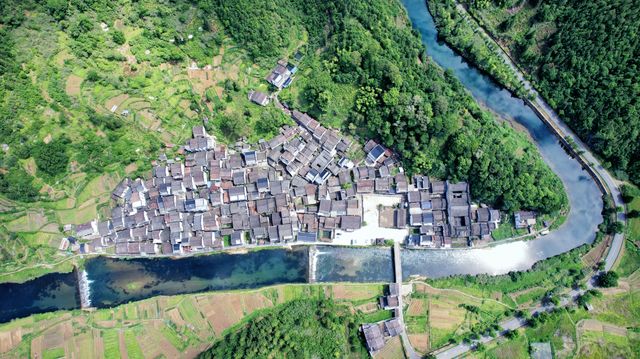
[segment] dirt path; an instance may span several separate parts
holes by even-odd
[[[5,276],[11,275],[28,269],[32,269],[41,267],[48,268],[52,268],[63,263],[67,261],[81,256],[81,254],[77,254],[70,257],[68,257],[60,261],[53,263],[47,263],[35,264],[30,266],[24,267],[14,271],[2,273],[0,277]]]
[[[474,296],[456,289],[447,289],[437,288],[430,285],[425,282],[421,281],[412,281],[410,282],[423,285],[427,288],[431,290],[426,293],[433,294],[438,294],[442,292],[456,293],[457,294],[470,298],[481,301],[491,301],[495,303],[503,306],[510,309],[516,309],[504,303],[491,298],[485,298]]]

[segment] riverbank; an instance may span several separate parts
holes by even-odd
[[[526,73],[511,56],[508,50],[489,32],[480,24],[476,22],[478,31],[491,40],[496,47],[497,54],[503,58],[505,62],[533,96],[528,97],[523,99],[527,105],[552,131],[562,144],[563,148],[571,154],[581,165],[595,181],[603,195],[611,198],[617,208],[623,209],[616,212],[612,219],[626,223],[626,215],[624,202],[621,195],[618,183],[609,172],[602,165],[599,160],[582,141],[561,119],[527,79]],[[605,268],[609,270],[613,267],[619,256],[624,242],[624,238],[622,232],[614,235],[610,245],[610,250],[607,256]],[[463,11],[469,16],[474,17],[465,8],[457,3],[456,9]]]
[[[494,44],[484,33],[476,31],[477,25],[474,18],[461,9],[462,5],[454,0],[429,0],[427,3],[429,11],[433,17],[438,30],[438,37],[448,44],[453,51],[470,63],[476,66],[478,70],[501,86],[513,93],[520,98],[527,98],[530,94],[523,83],[511,70],[501,57],[495,54]]]
[[[376,308],[378,299],[383,293],[383,284],[324,284],[318,285],[296,284],[270,286],[258,289],[226,291],[172,296],[160,296],[107,309],[98,309],[90,312],[77,310],[40,314],[0,325],[0,356],[17,357],[47,357],[54,353],[59,357],[79,357],[83,358],[98,357],[112,358],[117,357],[137,357],[142,354],[154,357],[162,355],[174,358],[188,358],[193,357],[227,334],[234,331],[257,315],[267,312],[276,306],[299,299],[327,297],[348,306],[363,316],[364,320],[379,314]]]

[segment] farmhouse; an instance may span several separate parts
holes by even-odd
[[[269,102],[269,96],[263,92],[255,91],[250,91],[248,95],[249,100],[257,104],[262,106],[266,106]]]
[[[408,179],[393,153],[375,141],[368,141],[364,147],[365,159],[350,159],[349,154],[352,142],[339,132],[325,127],[306,113],[294,110],[290,114],[296,124],[284,126],[275,137],[252,146],[242,142],[230,147],[217,143],[202,126],[193,126],[192,136],[182,148],[183,158],[169,159],[162,154],[154,164],[150,179],[122,180],[111,194],[119,205],[112,210],[111,219],[79,225],[75,233],[82,238],[100,238],[95,247],[104,250],[112,246],[119,255],[180,254],[220,249],[226,246],[260,245],[273,243],[353,241],[354,236],[363,237],[361,242],[372,241],[380,236],[379,231],[368,227],[363,220],[386,223],[385,230],[406,230],[407,245],[423,248],[449,248],[453,245],[488,236],[499,224],[500,216],[497,211],[471,203],[467,184],[432,180],[420,174]],[[364,197],[377,195],[394,195],[394,208],[384,211],[365,204]],[[271,80],[280,86],[289,69],[282,63],[273,71]],[[397,305],[397,296],[389,295],[381,300],[382,307],[392,308]],[[393,332],[393,323],[379,327],[382,333]]]

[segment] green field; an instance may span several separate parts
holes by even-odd
[[[119,332],[116,330],[109,330],[102,332],[102,337],[104,345],[104,354],[105,358],[117,358],[121,355],[120,351],[119,340]]]
[[[0,358],[27,357],[33,342],[47,339],[41,349],[31,354],[41,357],[53,358],[66,357],[86,357],[94,354],[93,350],[101,345],[105,358],[120,358],[122,348],[129,358],[158,357],[178,357],[204,345],[209,345],[228,334],[241,330],[249,321],[269,313],[273,307],[301,299],[332,299],[337,305],[344,306],[357,317],[358,324],[390,317],[390,311],[379,311],[368,317],[355,307],[362,305],[376,304],[378,299],[374,294],[383,294],[381,285],[364,284],[304,285],[292,284],[249,290],[157,297],[118,306],[113,308],[90,311],[61,311],[31,316],[0,325],[0,334],[3,338],[7,335],[13,335],[19,340],[11,344],[3,341],[0,346],[5,352],[0,354]],[[349,331],[350,340],[349,349],[356,358],[366,358],[366,351],[356,332]],[[63,329],[65,325],[74,328],[70,338],[66,338]],[[60,341],[77,343],[75,345],[57,346]],[[15,333],[31,333],[20,337]]]
[[[9,45],[12,56],[9,69],[33,81],[17,81],[9,93],[0,89],[6,102],[0,102],[0,114],[10,110],[20,123],[1,123],[10,131],[1,135],[10,148],[0,154],[0,245],[1,281],[22,281],[59,268],[40,266],[60,262],[67,254],[57,252],[63,225],[82,223],[108,215],[110,192],[122,177],[146,174],[159,151],[166,151],[170,157],[191,134],[191,127],[209,118],[208,130],[227,143],[245,135],[251,141],[273,136],[281,125],[291,121],[272,105],[261,107],[250,103],[246,95],[250,89],[268,91],[264,77],[275,62],[267,61],[255,64],[233,40],[217,29],[221,26],[212,18],[205,19],[202,10],[187,2],[168,3],[120,1],[106,6],[102,4],[82,9],[72,6],[52,17],[47,6],[35,6],[27,10],[18,3],[7,4],[7,12],[20,19],[8,27],[0,25],[3,44]],[[63,155],[52,160],[41,154],[40,148]],[[305,34],[291,33],[298,44],[305,39]],[[290,55],[295,48],[282,49],[282,56]],[[123,33],[123,43],[116,42],[116,33]],[[47,174],[46,160],[56,171]],[[151,35],[155,31],[166,31],[162,37]],[[128,16],[146,10],[146,16]],[[22,101],[16,109],[11,101]],[[229,129],[225,123],[237,124]],[[188,40],[174,41],[181,36]],[[30,268],[14,274],[17,269]],[[101,22],[109,28],[104,31]]]

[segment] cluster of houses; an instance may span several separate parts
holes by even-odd
[[[296,65],[290,63],[282,59],[278,61],[278,62],[275,68],[264,79],[278,90],[288,87],[292,83],[294,76],[298,69]],[[248,94],[249,100],[259,105],[264,106],[268,105],[270,98],[269,94],[259,91],[251,90]]]
[[[400,335],[404,330],[399,311],[403,310],[399,306],[400,285],[397,283],[392,283],[388,286],[389,290],[388,294],[380,298],[380,309],[393,310],[394,314],[393,318],[375,323],[369,323],[361,325],[361,330],[365,338],[367,348],[372,357],[379,351],[385,347],[386,341],[393,337]]]
[[[430,182],[426,176],[414,176],[414,185],[416,190],[407,192],[406,203],[398,211],[396,217],[400,219],[399,226],[405,225],[402,220],[408,218],[408,225],[417,229],[407,238],[407,245],[411,246],[435,248],[451,248],[454,241],[464,244],[472,245],[474,239],[490,239],[491,232],[499,226],[500,220],[500,214],[498,210],[488,208],[484,206],[479,207],[470,201],[469,187],[466,182],[454,183],[447,181],[436,181]],[[404,211],[408,211],[408,216]]]
[[[331,129],[325,127],[308,115],[294,110],[291,115],[298,125],[283,127],[278,135],[268,141],[260,140],[256,148],[240,142],[231,150],[207,134],[203,126],[194,126],[192,136],[181,149],[184,158],[168,159],[163,154],[154,164],[152,177],[123,180],[111,194],[118,204],[112,210],[110,219],[85,223],[76,227],[76,236],[89,242],[87,252],[104,252],[113,246],[117,255],[180,254],[221,249],[227,246],[258,245],[294,242],[332,242],[341,231],[357,231],[363,226],[363,196],[370,194],[401,194],[404,200],[392,213],[395,227],[407,229],[408,245],[438,248],[451,247],[452,239],[488,236],[499,223],[499,212],[470,204],[468,184],[431,181],[426,176],[415,176],[410,184],[393,152],[374,141],[367,142],[363,149],[367,157],[356,164],[347,156],[352,144],[350,139]]]
[[[278,243],[296,241],[314,242],[318,240],[331,241],[337,231],[354,231],[362,225],[362,211],[358,193],[372,191],[374,187],[366,185],[375,177],[376,170],[358,170],[346,155],[352,142],[337,132],[322,126],[308,115],[295,111],[292,115],[300,125],[283,127],[280,133],[269,141],[260,141],[257,149],[241,143],[232,151],[207,134],[203,126],[193,127],[193,136],[183,147],[184,159],[168,159],[163,155],[155,164],[151,178],[124,179],[111,194],[118,204],[111,212],[111,218],[102,222],[92,221],[76,227],[76,236],[90,241],[91,251],[102,252],[113,246],[117,255],[178,254],[219,249],[225,246]]]

